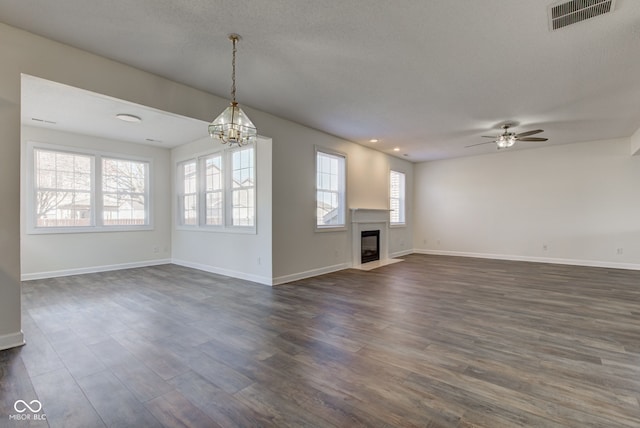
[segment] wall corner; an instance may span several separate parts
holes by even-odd
[[[640,156],[640,128],[639,128],[631,135],[630,140],[630,151],[632,156]]]

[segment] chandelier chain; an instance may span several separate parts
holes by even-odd
[[[231,37],[231,39],[233,43],[232,64],[232,86],[231,90],[232,100],[235,104],[236,100],[236,79],[235,75],[236,67],[236,47],[237,37]]]
[[[232,33],[227,37],[233,42],[232,61],[232,69],[231,104],[219,115],[210,124],[208,128],[209,134],[214,139],[220,140],[222,144],[228,144],[231,146],[242,146],[255,143],[257,140],[257,130],[251,121],[237,104],[236,99],[236,66],[237,42],[242,39],[238,34]]]

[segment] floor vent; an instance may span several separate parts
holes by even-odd
[[[548,10],[550,29],[555,30],[601,15],[608,13],[614,10],[616,0],[573,0],[566,2],[556,3],[550,6]]]

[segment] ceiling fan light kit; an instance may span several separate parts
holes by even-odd
[[[497,147],[499,149],[512,147],[515,143],[516,139],[514,135],[510,135],[506,136],[504,135],[500,135],[496,141]]]

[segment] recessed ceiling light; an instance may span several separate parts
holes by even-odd
[[[370,139],[369,142],[371,143],[375,143],[379,142],[379,139],[373,138],[374,139]]]
[[[121,113],[116,115],[117,118],[123,121],[133,123],[139,123],[143,120],[139,117],[131,114],[127,114]]]
[[[393,151],[398,152],[400,151],[400,148],[399,147],[395,147],[393,150]]]

